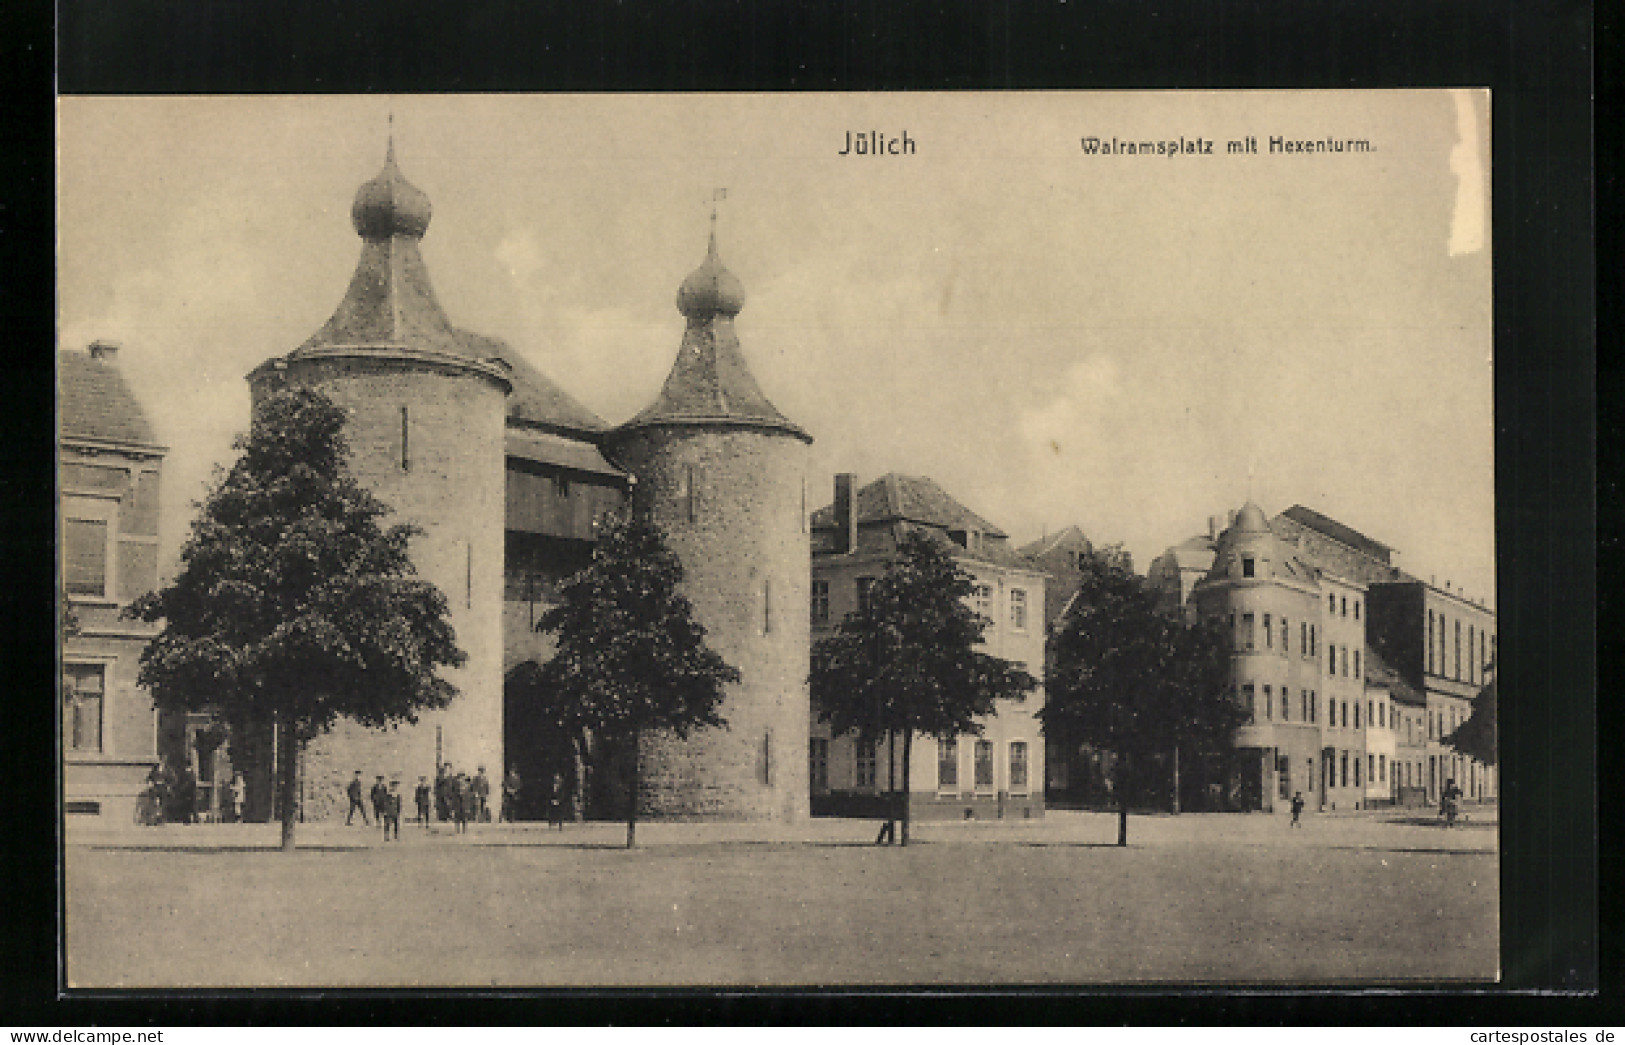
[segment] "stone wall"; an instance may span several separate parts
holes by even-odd
[[[733,819],[801,820],[808,815],[809,540],[802,498],[807,449],[801,439],[773,430],[732,427],[669,426],[624,432],[612,445],[615,462],[635,475],[634,496],[663,530],[685,569],[684,591],[708,631],[707,643],[743,675],[721,708],[730,727],[700,731],[685,740],[665,735],[646,737],[641,746],[640,809],[652,816]]]

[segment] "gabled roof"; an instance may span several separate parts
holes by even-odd
[[[509,347],[495,341],[492,354],[509,366],[512,389],[507,402],[509,420],[527,425],[577,432],[597,434],[605,430],[605,423]]]
[[[504,435],[505,454],[509,458],[622,480],[626,474],[605,459],[595,444],[585,440],[530,427],[519,427],[510,425]]]
[[[1359,551],[1386,562],[1391,552],[1391,548],[1327,516],[1301,505],[1295,505],[1281,513],[1285,517]]]
[[[1040,539],[1018,549],[1019,554],[1031,558],[1038,558],[1060,549],[1070,548],[1085,552],[1092,551],[1093,545],[1077,525],[1071,525],[1057,533]]]
[[[856,493],[858,524],[891,521],[910,521],[950,531],[971,530],[996,538],[1006,538],[1005,532],[958,502],[930,478],[889,473],[864,486]],[[834,505],[827,505],[812,514],[812,525],[819,528],[836,526]]]
[[[156,443],[153,429],[123,374],[115,364],[81,351],[58,350],[59,407],[59,432],[62,437],[132,444],[150,448]]]
[[[1425,695],[1420,692],[1383,658],[1375,648],[1368,645],[1366,649],[1366,661],[1365,670],[1367,679],[1372,682],[1388,689],[1392,697],[1400,702],[1424,707],[1426,703]]]

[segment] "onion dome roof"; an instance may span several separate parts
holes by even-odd
[[[734,326],[734,318],[744,305],[743,285],[721,264],[713,231],[704,262],[682,283],[675,302],[688,323],[676,360],[656,401],[623,425],[622,429],[678,424],[773,428],[810,442],[812,437],[782,414],[764,395],[747,365]]]
[[[1276,535],[1263,511],[1249,500],[1238,513],[1229,527],[1218,536],[1210,569],[1201,584],[1237,579],[1271,580],[1318,589],[1317,571],[1299,557],[1291,546]]]
[[[424,236],[432,214],[432,207],[427,195],[407,181],[397,167],[392,140],[388,148],[385,164],[379,174],[358,189],[352,208],[352,221],[357,231],[366,240],[383,240],[399,235],[416,239]]]
[[[1261,508],[1255,503],[1249,500],[1238,513],[1231,528],[1237,533],[1245,533],[1254,534],[1271,532],[1267,518]]]
[[[703,319],[715,314],[733,317],[741,311],[745,302],[745,293],[742,283],[723,266],[717,252],[714,228],[708,246],[707,256],[700,266],[684,280],[679,289],[676,300],[678,310],[689,319]]]

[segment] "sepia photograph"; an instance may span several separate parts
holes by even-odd
[[[57,101],[60,823],[64,989],[1165,986],[1299,988],[1497,984],[1501,975],[1490,91],[1410,90],[61,96]]]

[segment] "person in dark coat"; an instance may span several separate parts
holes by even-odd
[[[516,820],[518,794],[521,787],[521,779],[516,765],[510,765],[507,773],[502,782],[502,808],[500,814],[502,819],[511,822]]]
[[[399,792],[399,781],[392,781],[382,798],[382,812],[380,818],[385,842],[390,840],[392,831],[395,840],[399,840],[400,822],[402,807],[402,797]]]
[[[471,813],[470,819],[476,822],[489,822],[488,800],[490,791],[490,784],[484,766],[478,766],[476,775],[472,779],[470,783],[474,799],[475,806]]]
[[[434,787],[436,809],[438,818],[442,823],[453,820],[452,801],[452,778],[451,767],[449,763],[440,763],[437,767],[437,772]]]
[[[375,783],[370,791],[370,799],[373,809],[374,816],[377,821],[382,823],[388,791],[384,776],[378,775],[375,779]]]
[[[1301,792],[1296,792],[1291,801],[1291,820],[1289,826],[1302,828],[1301,816],[1305,803]]]
[[[182,766],[179,771],[175,798],[180,822],[190,824],[197,822],[197,782],[189,766]]]
[[[449,800],[455,831],[459,833],[466,832],[468,815],[472,804],[472,794],[468,779],[464,774],[459,773],[450,778],[448,785]]]
[[[358,811],[362,814],[364,824],[371,826],[363,800],[363,787],[361,779],[361,772],[358,768],[347,787],[347,793],[349,804],[346,819],[346,826],[350,826],[354,814]]]
[[[426,776],[420,776],[414,795],[417,811],[417,819],[427,828],[429,821],[431,802],[431,790]]]

